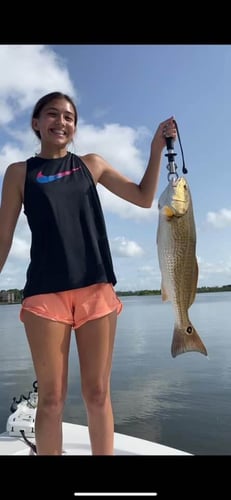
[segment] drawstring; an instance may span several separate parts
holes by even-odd
[[[188,171],[185,166],[185,163],[183,150],[181,141],[179,131],[179,129],[176,121],[174,120],[175,125],[177,132],[179,143],[181,151],[182,159],[183,163],[182,170],[183,174],[187,174],[188,172]]]

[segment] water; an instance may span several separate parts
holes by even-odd
[[[208,358],[198,353],[185,353],[173,359],[170,352],[174,318],[171,303],[162,303],[160,296],[123,297],[124,309],[118,319],[117,334],[114,353],[111,385],[116,431],[151,440],[198,455],[231,455],[231,335],[230,322],[231,292],[198,294],[194,303],[190,309],[190,317],[208,350]],[[0,331],[1,341],[0,364],[0,432],[4,432],[12,398],[23,393],[27,395],[32,386],[35,376],[23,325],[19,320],[20,305],[6,305],[0,307],[1,320]],[[68,391],[64,415],[66,421],[86,425],[85,409],[81,398],[78,357],[73,334],[71,343]]]

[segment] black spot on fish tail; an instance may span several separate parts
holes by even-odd
[[[207,357],[207,352],[206,348],[197,332],[190,322],[187,327],[184,329],[175,326],[173,334],[173,338],[171,348],[171,353],[174,358],[178,355],[183,353],[192,351],[199,352]]]

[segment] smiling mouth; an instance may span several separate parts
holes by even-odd
[[[66,136],[66,132],[64,131],[57,131],[53,129],[50,129],[51,133],[56,136],[61,137],[62,137]]]

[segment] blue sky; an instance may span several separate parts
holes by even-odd
[[[39,151],[39,145],[30,128],[31,111],[37,99],[48,92],[58,90],[66,92],[75,99],[79,114],[78,128],[73,149],[76,154],[94,152],[102,155],[116,168],[138,182],[143,175],[149,156],[151,139],[159,123],[174,114],[179,128],[188,173],[186,177],[191,189],[197,233],[197,246],[196,250],[199,266],[198,286],[220,286],[231,283],[231,167],[230,146],[231,124],[231,45],[43,45],[0,45],[0,65],[1,69],[0,92],[0,187],[5,170],[10,163],[26,159]],[[98,190],[102,202],[117,279],[116,290],[160,289],[160,274],[157,256],[156,235],[158,218],[157,201],[167,182],[167,159],[163,156],[160,179],[152,209],[141,209],[119,199],[100,186]],[[23,288],[29,259],[30,235],[22,210],[17,226],[12,247],[7,261],[1,274],[0,289]],[[182,160],[179,143],[175,143],[177,173],[182,176]]]

